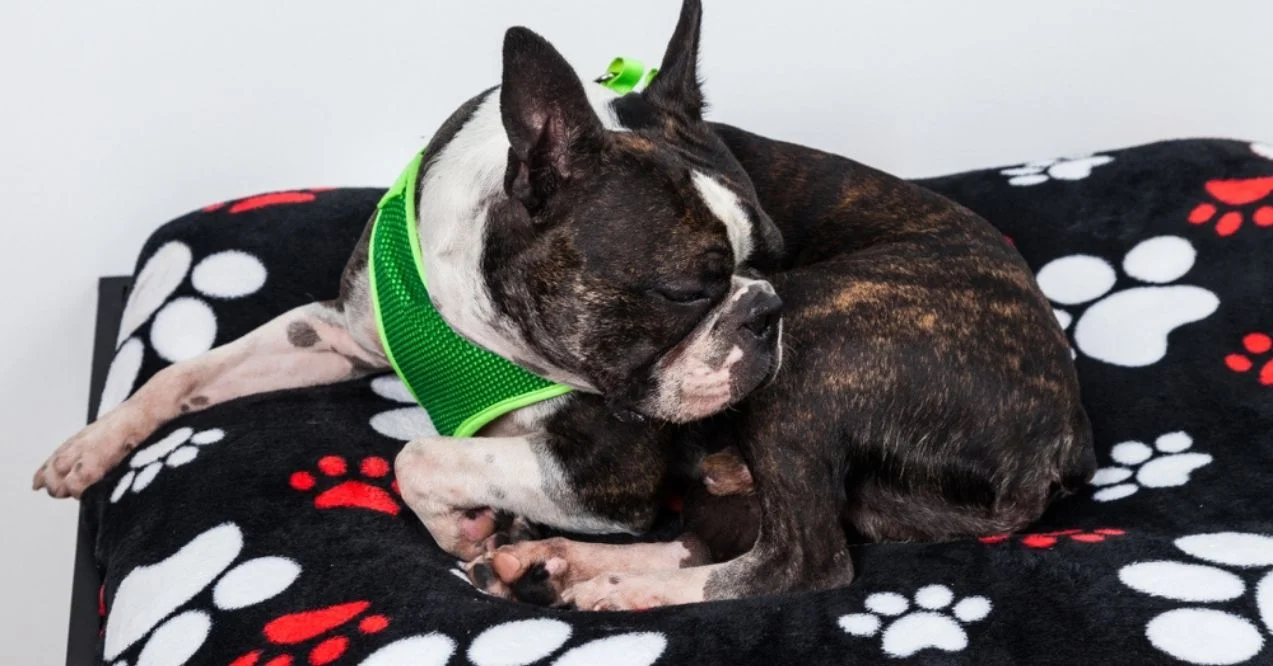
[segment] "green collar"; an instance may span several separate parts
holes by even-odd
[[[572,388],[545,380],[457,335],[434,308],[428,294],[416,216],[419,171],[423,156],[422,152],[414,158],[379,203],[372,229],[368,260],[373,308],[380,338],[391,366],[427,413],[441,436],[472,437],[483,427],[506,413],[571,392]],[[631,91],[642,79],[642,64],[637,60],[617,58],[598,82],[621,94]],[[657,70],[653,70],[644,78],[647,83]]]

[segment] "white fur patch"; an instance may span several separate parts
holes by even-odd
[[[584,82],[584,88],[590,103],[605,129],[611,131],[631,131],[620,123],[613,103],[620,95],[605,86],[595,85],[590,82]]]
[[[502,189],[502,181],[510,145],[502,125],[498,90],[494,91],[480,104],[466,124],[436,156],[420,187],[418,226],[429,291],[447,322],[471,341],[497,354],[506,355],[518,350],[520,340],[508,340],[509,334],[494,327],[495,316],[481,270],[481,261],[488,208],[482,202]]]
[[[420,186],[419,211],[419,233],[430,293],[444,318],[455,330],[474,343],[505,358],[523,358],[551,371],[549,378],[585,390],[592,389],[587,381],[560,370],[532,350],[511,325],[501,321],[494,310],[481,268],[489,203],[493,197],[502,196],[503,180],[510,144],[501,118],[498,88],[483,100],[463,127],[438,154]],[[605,128],[612,131],[623,131],[612,104],[618,95],[602,86],[585,84],[589,100]]]
[[[751,233],[751,221],[741,206],[736,194],[708,175],[696,170],[692,174],[693,184],[712,213],[724,223],[734,253],[735,265],[743,263],[750,255],[753,249]]]
[[[398,456],[395,467],[404,498],[442,545],[447,535],[438,532],[449,528],[443,517],[453,509],[480,506],[495,507],[543,524],[580,533],[605,533],[628,532],[626,527],[590,514],[570,498],[571,483],[554,459],[527,437],[483,437],[473,438],[425,437],[410,442]],[[431,525],[433,519],[443,521]]]
[[[543,423],[565,406],[570,399],[567,395],[548,400],[537,402],[512,412],[510,416],[515,427],[519,428],[524,432],[531,432],[543,430]]]
[[[721,332],[716,330],[716,323],[725,311],[733,307],[750,291],[757,290],[773,293],[773,287],[766,281],[736,276],[732,277],[730,294],[696,328],[675,361],[662,369],[658,391],[654,399],[658,413],[663,418],[685,418],[692,420],[717,412],[728,404],[732,396],[732,375],[734,367],[745,358],[745,353],[741,348],[721,337]],[[731,345],[726,352],[725,344]]]

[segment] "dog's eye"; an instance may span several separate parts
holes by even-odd
[[[681,305],[696,304],[710,300],[710,295],[699,286],[687,286],[666,286],[652,289],[651,293],[664,300]]]

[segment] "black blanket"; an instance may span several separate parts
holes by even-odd
[[[540,609],[484,596],[467,583],[396,496],[390,462],[408,437],[428,431],[428,420],[392,376],[244,398],[184,417],[163,428],[85,497],[98,535],[93,549],[104,580],[102,657],[107,664],[353,665],[826,664],[860,663],[1003,664],[1273,663],[1273,271],[1273,148],[1242,142],[1194,139],[933,179],[923,183],[975,210],[1000,228],[1030,262],[1072,340],[1102,467],[1089,490],[1056,505],[1030,532],[939,544],[884,544],[855,549],[858,577],[849,589],[628,613],[580,613]],[[160,227],[144,248],[103,399],[109,408],[165,365],[229,341],[291,307],[335,295],[341,269],[380,193],[377,189],[284,191],[210,206]]]

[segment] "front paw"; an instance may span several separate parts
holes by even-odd
[[[121,407],[86,427],[59,447],[36,472],[33,479],[33,490],[45,489],[51,496],[61,498],[72,496],[79,498],[88,487],[100,480],[119,463],[149,434],[142,419],[130,410]]]
[[[496,532],[496,514],[480,500],[475,500],[470,483],[466,486],[462,473],[456,471],[455,461],[447,458],[444,453],[450,449],[444,438],[425,438],[410,443],[399,452],[394,464],[395,473],[403,500],[422,522],[440,548],[463,561],[472,561],[485,552],[484,541]]]
[[[439,547],[446,552],[465,562],[476,560],[487,551],[486,542],[496,531],[496,521],[494,511],[488,508],[475,509],[446,509],[439,511],[415,511]]]

